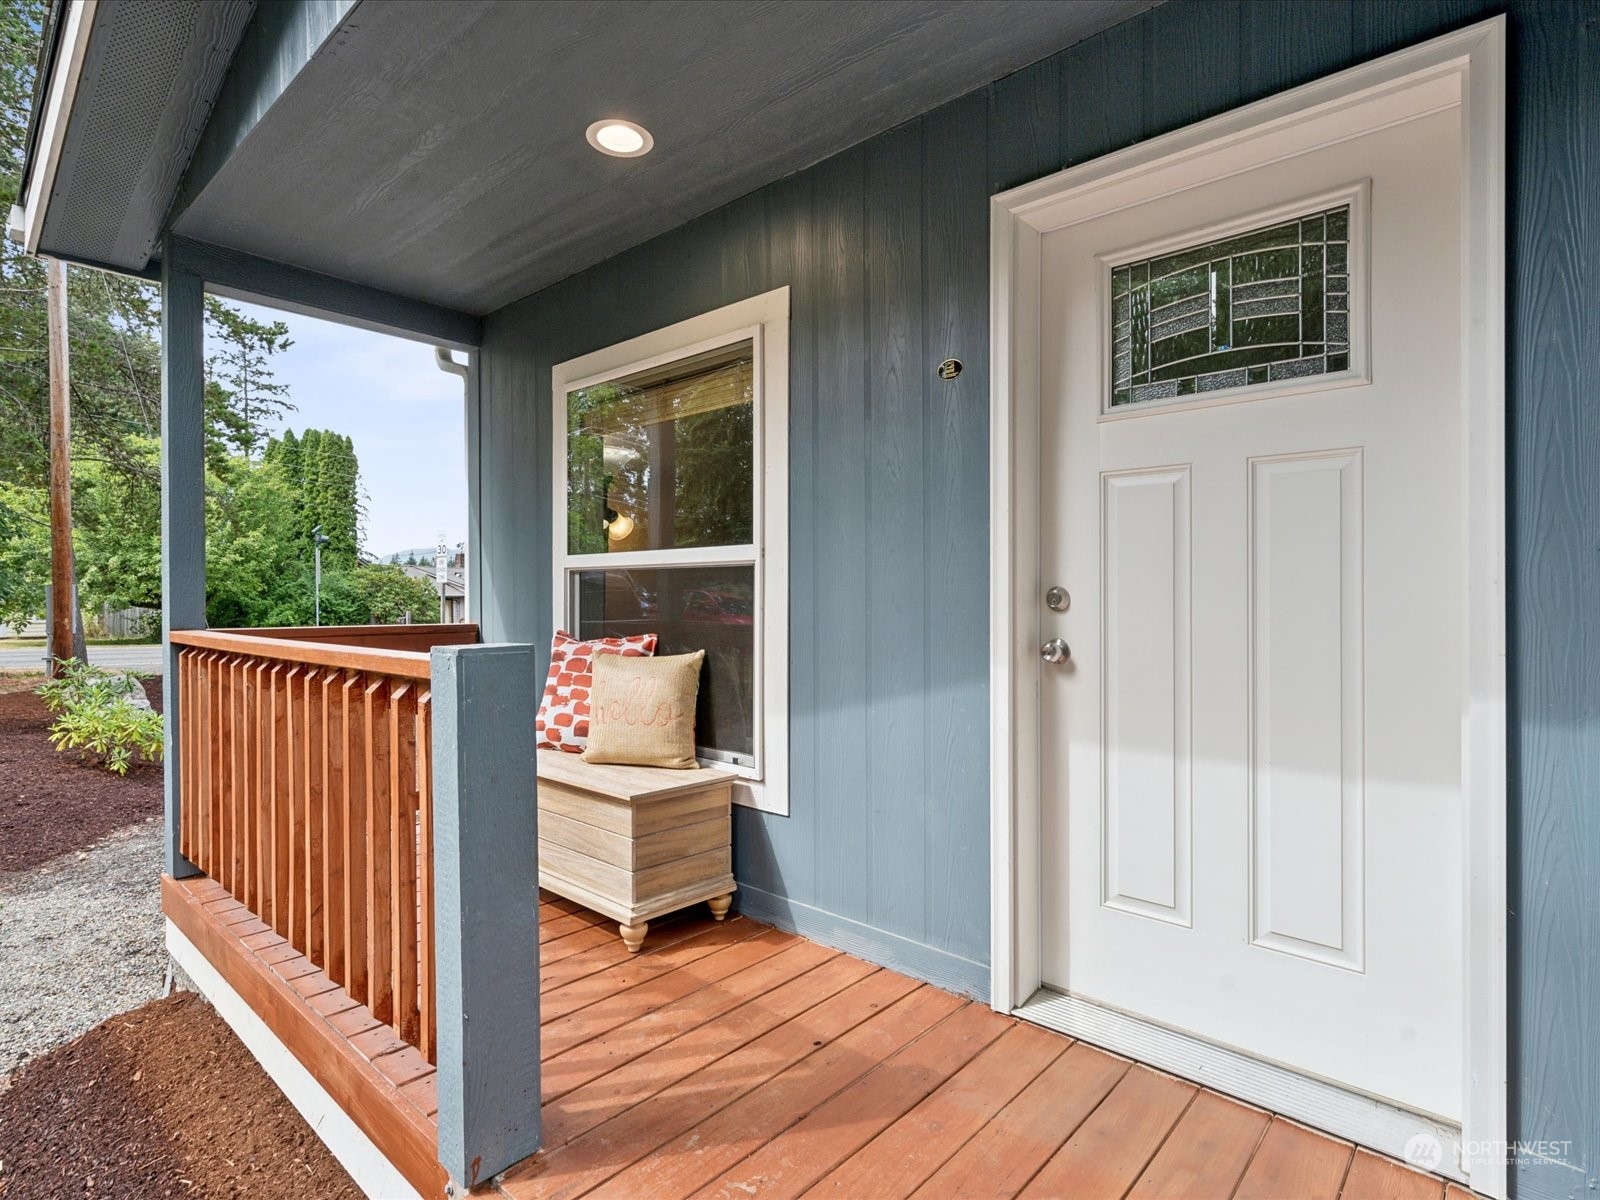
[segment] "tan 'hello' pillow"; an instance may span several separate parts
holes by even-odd
[[[695,768],[695,710],[704,650],[689,654],[651,657],[597,656],[593,660],[588,743],[581,757],[588,762],[684,769]]]

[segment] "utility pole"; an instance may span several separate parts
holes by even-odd
[[[60,659],[86,658],[80,626],[76,617],[76,593],[72,535],[72,507],[70,457],[70,399],[68,345],[66,265],[58,259],[47,259],[47,311],[50,402],[49,475],[49,509],[51,533],[50,672],[53,678],[61,673]]]

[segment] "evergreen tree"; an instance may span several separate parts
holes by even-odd
[[[273,377],[271,359],[294,344],[288,337],[288,326],[282,321],[267,323],[254,320],[212,296],[206,296],[205,308],[208,339],[214,350],[207,360],[207,375],[225,399],[216,415],[231,445],[248,458],[265,439],[265,425],[294,408],[288,398],[288,387]]]

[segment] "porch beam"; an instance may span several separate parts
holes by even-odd
[[[532,738],[536,689],[531,645],[438,646],[432,650],[436,966],[438,1146],[441,1163],[461,1190],[476,1187],[539,1149],[540,1093],[535,765]]]
[[[168,238],[163,261],[177,271],[198,276],[208,291],[221,296],[258,303],[451,349],[472,350],[482,344],[482,320],[475,316],[346,280],[199,241],[175,236]]]
[[[181,853],[181,711],[177,665],[178,648],[169,639],[174,631],[206,628],[205,582],[204,473],[205,432],[204,399],[203,288],[200,277],[174,268],[170,254],[162,271],[161,360],[161,462],[163,681],[164,713],[164,873],[176,879],[200,873]]]

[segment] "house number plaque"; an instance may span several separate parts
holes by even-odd
[[[953,380],[959,376],[963,369],[963,363],[957,358],[947,358],[938,365],[937,374],[940,379],[947,381]]]

